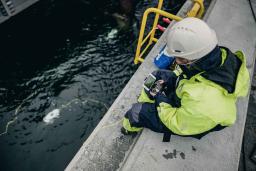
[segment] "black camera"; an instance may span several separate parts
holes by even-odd
[[[164,88],[164,84],[162,80],[159,80],[157,81],[155,76],[151,74],[149,74],[149,75],[145,80],[143,86],[145,89],[146,90],[154,94],[157,94],[158,92],[162,92]]]
[[[150,91],[154,94],[158,94],[157,93],[162,91],[164,86],[163,87],[163,83],[159,80],[160,81],[156,81],[152,86]]]

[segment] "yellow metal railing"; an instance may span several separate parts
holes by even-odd
[[[157,39],[154,37],[157,23],[158,23],[158,18],[160,13],[161,16],[167,17],[173,20],[179,21],[183,19],[182,18],[175,15],[169,13],[156,8],[148,8],[144,13],[141,25],[140,35],[139,36],[138,42],[135,59],[134,58],[134,63],[137,64],[140,62],[143,62],[144,60],[142,57],[143,55],[152,43],[153,42],[157,42]],[[157,20],[154,20],[157,22],[154,22],[153,28],[148,34],[145,38],[146,39],[143,39],[146,23],[148,15],[153,12],[157,14],[157,15],[155,18],[157,17]],[[151,38],[150,39],[144,50],[143,50],[141,54],[141,48],[149,38]]]
[[[161,10],[163,2],[163,0],[159,0],[158,7],[156,8],[148,8],[144,13],[141,25],[141,27],[138,42],[135,56],[134,63],[137,64],[140,62],[143,62],[144,60],[142,57],[147,50],[153,42],[157,42],[159,40],[154,37],[155,35],[156,27],[158,23],[159,17],[160,15],[168,18],[174,20],[178,21],[182,20],[182,18],[178,16],[172,14]],[[195,3],[191,10],[188,12],[187,16],[192,17],[198,17],[200,18],[204,12],[203,0],[194,0]],[[150,13],[154,13],[156,14],[155,17],[152,30],[149,32],[147,36],[143,39],[146,25],[147,21],[147,18]],[[142,52],[141,51],[142,46],[145,44],[148,39],[149,39],[148,43]]]
[[[195,3],[191,10],[187,13],[187,16],[190,17],[194,17],[201,18],[204,12],[204,9],[203,0],[194,0],[194,4]]]

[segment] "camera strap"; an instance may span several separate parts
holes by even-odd
[[[171,133],[170,132],[166,132],[164,133],[163,134],[163,140],[161,141],[166,142],[170,142],[171,137]]]

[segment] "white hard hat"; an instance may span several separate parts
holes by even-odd
[[[216,47],[218,42],[215,31],[210,28],[204,21],[197,18],[190,17],[182,20],[173,25],[169,31],[167,39],[167,45],[164,51],[164,53],[170,56],[179,57],[184,58],[190,60],[194,60],[203,57],[209,53]]]

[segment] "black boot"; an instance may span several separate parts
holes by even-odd
[[[123,127],[121,129],[121,133],[125,135],[136,135],[138,132],[129,131],[127,130]]]

